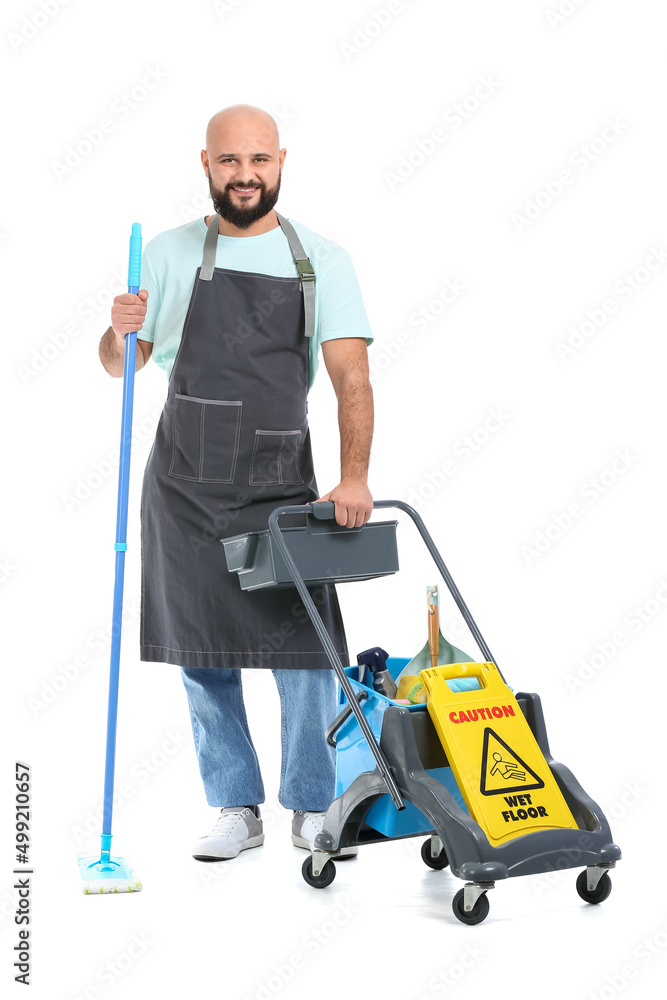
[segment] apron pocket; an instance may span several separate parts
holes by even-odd
[[[168,475],[173,477],[202,482],[214,482],[233,483],[239,450],[242,401],[213,400],[175,393],[172,420],[172,456]]]
[[[249,469],[249,485],[279,485],[291,483],[304,483],[299,469],[298,456],[301,430],[256,430],[254,444]]]

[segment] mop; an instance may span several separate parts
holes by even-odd
[[[111,829],[114,779],[116,733],[124,576],[127,529],[127,523],[132,416],[137,334],[133,332],[126,335],[125,344],[120,452],[115,552],[115,578],[113,602],[112,630],[103,813],[103,830],[101,834],[101,854],[78,854],[78,866],[84,894],[99,894],[133,892],[141,891],[142,886],[128,856],[111,855]],[[130,241],[128,283],[128,292],[137,294],[140,287],[142,244],[141,225],[133,222]]]

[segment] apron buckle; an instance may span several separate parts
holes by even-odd
[[[301,259],[295,260],[295,264],[301,281],[301,285],[303,288],[303,281],[315,280],[316,276],[309,258]]]

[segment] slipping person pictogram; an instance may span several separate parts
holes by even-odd
[[[486,727],[484,731],[481,760],[479,787],[480,792],[486,796],[544,788],[544,782],[525,760],[490,727]]]
[[[526,781],[526,773],[517,767],[516,763],[503,760],[500,753],[494,752],[492,756],[496,763],[493,766],[490,771],[490,775],[500,774],[504,779],[508,780],[513,778],[520,781]]]

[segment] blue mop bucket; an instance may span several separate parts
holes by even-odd
[[[346,790],[358,775],[375,768],[375,760],[355,717],[352,713],[336,733],[336,797]],[[404,810],[397,810],[389,794],[385,794],[372,805],[363,822],[388,838],[396,838],[430,832],[432,828],[428,820],[420,810],[406,800]],[[383,717],[388,706],[396,704],[369,686],[359,682],[359,666],[355,665],[344,669],[355,692],[364,691],[369,696],[359,704],[376,739],[380,739]],[[463,810],[468,811],[450,767],[426,768],[426,773],[445,786]],[[394,681],[411,660],[402,657],[388,657],[386,667]],[[427,712],[426,704],[403,706],[410,712]],[[348,703],[339,685],[338,701],[339,711]]]

